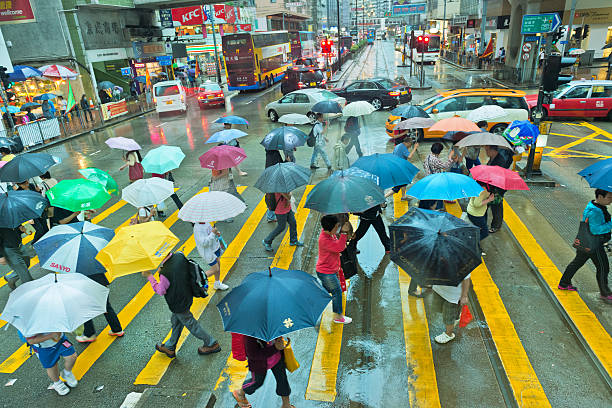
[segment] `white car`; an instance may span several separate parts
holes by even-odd
[[[153,85],[154,102],[156,106],[156,112],[161,113],[174,111],[178,111],[185,113],[187,109],[186,100],[186,92],[180,80],[172,80],[168,81],[161,81]]]
[[[339,103],[341,107],[345,106],[346,102],[345,98],[340,97],[329,91],[321,89],[312,88],[290,92],[278,100],[270,103],[266,106],[265,110],[268,117],[271,121],[276,122],[281,115],[292,113],[296,113],[306,115],[314,122],[316,114],[311,111],[312,106],[321,101],[330,99]],[[342,115],[340,114],[331,114],[327,117],[331,119]]]

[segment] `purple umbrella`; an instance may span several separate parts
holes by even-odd
[[[123,137],[114,137],[106,140],[105,142],[109,147],[129,151],[140,150],[141,146],[137,142],[132,139]]]

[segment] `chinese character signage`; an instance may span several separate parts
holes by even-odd
[[[427,9],[426,3],[408,3],[408,0],[395,0],[392,11],[395,16],[399,15],[403,15],[422,14],[426,13]]]
[[[0,24],[14,24],[32,22],[36,21],[30,2],[30,0],[0,0]]]

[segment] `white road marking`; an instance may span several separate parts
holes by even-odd
[[[168,122],[165,122],[160,124],[155,126],[155,127],[159,127],[164,125]]]
[[[247,102],[246,101],[245,105],[249,104],[253,102],[253,100],[251,100]]]
[[[91,156],[92,156],[100,152],[102,150],[97,150],[97,151],[90,154],[88,155]]]

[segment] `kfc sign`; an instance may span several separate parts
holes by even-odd
[[[193,6],[191,7],[175,8],[171,10],[172,19],[175,25],[181,26],[202,25],[206,21],[206,17],[202,11],[202,6]]]
[[[215,23],[220,24],[220,23],[233,24],[236,22],[236,13],[234,7],[222,4],[214,4]]]

